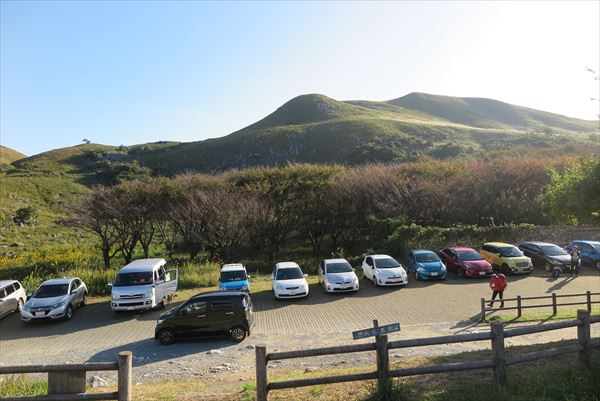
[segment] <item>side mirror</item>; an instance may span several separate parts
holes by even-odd
[[[303,274],[304,278],[308,278],[308,274],[304,274],[304,276]]]
[[[77,289],[73,289],[70,294],[72,295],[77,294],[78,290]]]
[[[30,292],[29,291],[26,295],[28,300],[32,297],[32,293]]]
[[[107,285],[108,287],[112,287],[113,285],[113,283],[112,282],[108,282]]]

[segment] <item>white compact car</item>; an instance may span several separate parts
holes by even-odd
[[[150,309],[164,305],[164,301],[172,298],[177,290],[178,282],[178,272],[176,269],[170,270],[165,270],[166,261],[163,259],[139,259],[121,268],[117,274],[114,282],[108,284],[111,288],[111,309],[116,312],[120,311],[143,310]]]
[[[359,291],[359,282],[354,270],[346,259],[326,259],[320,262],[318,273],[318,278],[319,282],[323,287],[326,292],[340,292]]]
[[[15,311],[19,311],[20,312],[27,299],[27,295],[21,284],[15,280],[0,280],[0,318],[1,318]]]
[[[279,262],[274,267],[271,277],[272,289],[276,298],[294,298],[307,297],[309,292],[308,284],[306,280],[307,275],[303,273],[299,266],[294,262]]]
[[[386,255],[367,255],[362,263],[362,267],[364,278],[371,280],[375,286],[381,286],[404,285],[408,283],[407,273],[400,263],[390,256]]]

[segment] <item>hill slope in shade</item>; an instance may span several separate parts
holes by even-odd
[[[586,121],[512,105],[491,99],[473,98],[461,98],[413,93],[406,96],[388,101],[339,101],[320,94],[302,95],[292,99],[258,122],[224,137],[186,143],[163,142],[125,147],[88,144],[55,150],[21,160],[12,164],[19,169],[49,171],[60,171],[87,175],[106,164],[133,163],[150,169],[156,174],[170,175],[190,171],[213,173],[256,166],[276,166],[291,163],[334,163],[350,165],[366,163],[416,160],[424,155],[439,158],[469,157],[499,153],[525,153],[533,150],[592,154],[598,151],[598,121]]]
[[[7,147],[0,145],[0,163],[5,164],[10,164],[13,162],[27,157],[27,156],[17,151]]]

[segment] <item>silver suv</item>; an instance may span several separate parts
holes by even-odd
[[[0,318],[1,318],[15,311],[20,311],[25,303],[27,296],[25,290],[19,282],[14,280],[0,280]]]
[[[62,319],[67,320],[71,319],[75,308],[84,306],[88,303],[86,297],[88,292],[85,284],[77,277],[70,278],[50,279],[41,284],[28,301],[26,302],[21,311],[21,320],[24,322],[29,322],[33,320],[40,320],[44,319],[55,320]]]

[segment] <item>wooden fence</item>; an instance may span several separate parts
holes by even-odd
[[[102,362],[78,364],[48,365],[4,366],[0,367],[0,374],[48,373],[48,395],[21,397],[0,397],[0,401],[76,401],[107,400],[132,401],[132,352],[119,352],[116,362]],[[118,370],[118,391],[101,393],[86,393],[86,372],[91,371],[111,371]]]
[[[489,368],[493,368],[494,380],[501,384],[505,384],[507,366],[565,354],[579,352],[581,364],[590,369],[592,348],[600,347],[600,339],[591,340],[590,324],[600,322],[600,315],[591,316],[587,310],[578,310],[577,319],[561,321],[540,325],[506,329],[498,322],[491,323],[491,332],[476,333],[407,340],[389,341],[387,335],[376,336],[375,343],[368,343],[302,350],[268,353],[266,345],[257,345],[255,350],[256,354],[256,383],[257,401],[267,401],[269,391],[273,390],[327,384],[376,379],[381,386],[392,377],[398,377]],[[376,351],[377,360],[376,365],[377,370],[373,372],[281,381],[269,382],[267,365],[269,361],[360,352]],[[491,358],[483,360],[423,366],[393,370],[389,368],[389,350],[394,349],[478,341],[491,340],[492,352]],[[577,327],[577,344],[569,345],[511,356],[504,354],[505,338],[566,328]]]
[[[558,310],[558,306],[575,306],[586,305],[589,313],[591,313],[593,304],[600,304],[600,301],[592,301],[592,297],[600,296],[600,292],[594,293],[587,291],[586,293],[576,294],[557,295],[553,292],[551,295],[528,297],[517,296],[516,298],[509,298],[502,300],[508,303],[516,302],[516,305],[507,307],[499,308],[485,307],[491,303],[496,304],[503,301],[498,299],[494,300],[481,298],[481,312],[480,317],[481,321],[484,321],[488,312],[492,312],[508,310],[517,310],[517,317],[522,317],[522,309],[543,308],[547,308],[552,307],[553,315],[556,315]],[[557,298],[575,298],[577,297],[585,297],[585,300],[580,302],[568,302],[558,303]],[[531,300],[548,300],[552,303],[545,304],[523,305],[523,301],[528,301]]]

